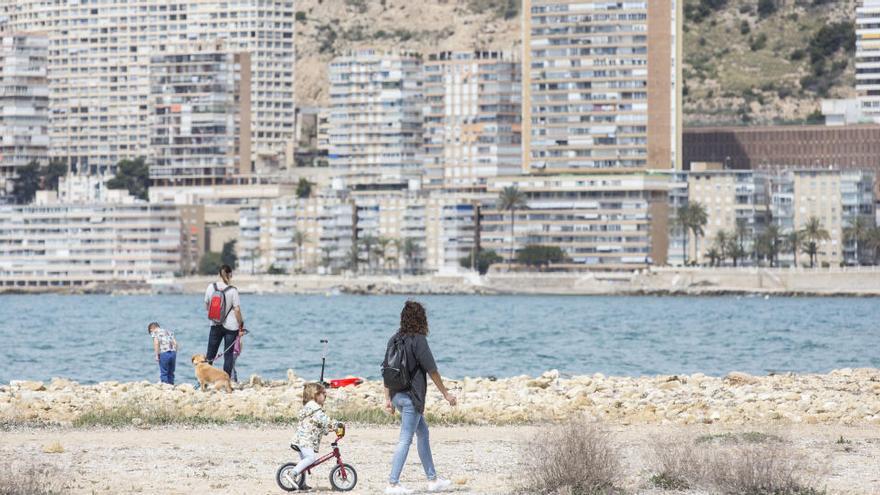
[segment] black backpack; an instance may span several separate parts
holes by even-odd
[[[409,389],[411,385],[411,380],[410,367],[408,361],[406,349],[406,340],[401,336],[396,336],[386,350],[386,355],[381,370],[384,384],[392,393]]]

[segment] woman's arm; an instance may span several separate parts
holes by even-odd
[[[451,406],[455,406],[457,403],[457,398],[449,392],[447,388],[446,388],[438,371],[436,370],[430,373],[432,380],[440,391],[444,398]]]
[[[393,415],[394,413],[394,407],[391,401],[390,390],[386,387],[384,387],[385,405],[385,407],[389,414]]]

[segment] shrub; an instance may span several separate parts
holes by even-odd
[[[768,37],[765,33],[761,33],[750,42],[750,47],[751,51],[758,51],[766,47]]]
[[[740,25],[740,32],[742,35],[746,35],[750,33],[751,29],[749,22],[747,20],[743,20]]]
[[[682,438],[666,438],[654,442],[654,474],[651,479],[652,483],[659,488],[680,490],[701,487],[707,491],[729,494],[768,495],[817,495],[822,493],[811,486],[811,473],[815,472],[815,466],[805,457],[796,453],[790,445],[780,437],[760,432],[748,432],[736,434],[703,435],[692,442]]]
[[[545,494],[565,492],[576,494],[600,494],[616,492],[615,485],[621,478],[621,454],[618,446],[611,441],[608,433],[599,426],[584,419],[576,419],[560,425],[550,426],[540,432],[532,441],[528,448],[523,450],[526,456],[523,460],[527,478],[525,490],[529,493],[540,493]]]
[[[477,257],[476,264],[476,268],[480,275],[485,275],[492,264],[500,263],[503,259],[493,250],[485,250],[481,249]],[[460,265],[464,268],[471,268],[471,256],[465,256],[460,259]]]
[[[59,495],[65,492],[62,471],[59,467],[46,464],[38,464],[33,462],[13,461],[7,461],[0,462],[0,494],[9,495]]]
[[[295,20],[298,22],[306,22],[307,18],[307,16],[306,12],[302,11],[297,11],[295,14]]]
[[[763,18],[771,15],[777,11],[777,6],[775,0],[759,0],[757,9],[759,16]]]

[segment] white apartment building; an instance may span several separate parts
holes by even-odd
[[[53,156],[66,160],[73,170],[90,174],[111,170],[120,159],[150,155],[150,59],[172,50],[177,46],[224,40],[231,51],[251,53],[251,125],[252,143],[250,165],[256,170],[284,166],[292,161],[294,118],[294,0],[93,0],[80,2],[51,0],[0,0],[3,32],[38,31],[47,33],[49,40],[50,131]]]
[[[422,114],[423,96],[421,55],[412,52],[359,49],[333,59],[330,65],[330,138],[329,165],[340,175],[344,176],[348,186],[383,184],[399,188],[414,186],[422,177]]]
[[[856,88],[861,106],[861,113],[876,122],[880,122],[880,0],[859,0],[856,10],[856,52],[855,56]]]
[[[854,264],[856,260],[856,242],[845,235],[845,231],[856,217],[861,217],[870,224],[875,221],[874,174],[868,171],[809,168],[786,170],[773,177],[770,202],[773,220],[784,234],[800,229],[813,217],[819,219],[822,228],[828,232],[829,239],[818,241],[817,259],[818,265],[836,266],[842,263]],[[794,265],[794,255],[790,252],[780,253],[780,262],[784,265]],[[797,259],[797,265],[809,265],[808,255],[800,252]]]
[[[85,203],[59,202],[53,192],[41,191],[36,202],[25,206],[0,206],[0,287],[54,287],[61,288],[99,286],[103,284],[143,284],[156,279],[169,278],[181,269],[181,215],[176,207],[139,202],[128,196],[115,202]]]
[[[221,42],[189,46],[174,52],[152,57],[150,66],[151,98],[150,102],[151,156],[150,176],[153,184],[186,185],[222,183],[226,178],[251,171],[250,53],[230,53]]]
[[[48,160],[49,144],[48,126],[49,122],[49,93],[47,73],[48,38],[42,34],[11,33],[0,36],[0,199],[11,193],[17,169],[33,161],[45,166]]]
[[[521,65],[508,53],[498,51],[446,52],[429,54],[424,64],[424,160],[427,186],[449,190],[465,190],[485,187],[488,178],[521,173],[522,168],[521,129]]]
[[[632,270],[655,264],[665,264],[667,259],[669,207],[668,202],[668,176],[660,174],[596,174],[592,175],[529,175],[514,177],[502,177],[490,180],[488,191],[496,196],[506,187],[515,186],[526,195],[527,207],[516,210],[514,228],[511,233],[510,212],[487,207],[482,222],[481,244],[484,249],[492,249],[508,262],[515,263],[516,252],[528,245],[557,246],[567,255],[568,261],[555,267],[573,270]]]
[[[554,0],[523,0],[523,164],[526,171],[554,173],[596,170],[609,171],[680,168],[681,90],[681,31],[683,2],[675,0],[646,0],[625,2]]]

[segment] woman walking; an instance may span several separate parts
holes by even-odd
[[[400,363],[389,363],[398,350],[402,351],[402,357],[409,385],[399,390],[392,390],[385,386],[386,408],[390,414],[394,414],[395,409],[401,413],[401,427],[398,445],[393,457],[389,483],[384,493],[391,495],[412,493],[412,490],[401,485],[399,481],[414,435],[417,436],[417,450],[427,478],[429,491],[439,491],[447,488],[452,484],[449,480],[438,477],[435,470],[429,439],[429,429],[424,417],[425,400],[427,388],[427,375],[430,377],[450,405],[456,406],[457,398],[449,392],[444,385],[427,341],[429,331],[425,309],[419,302],[407,301],[401,313],[399,330],[392,336],[387,345],[383,369]]]
[[[233,375],[235,339],[244,335],[244,322],[240,306],[240,299],[238,289],[231,285],[232,269],[229,265],[223,264],[220,269],[218,281],[214,282],[207,287],[205,294],[205,305],[208,312],[208,317],[211,322],[206,358],[211,365],[217,354],[219,346],[223,341],[224,357],[224,370],[232,379]]]

